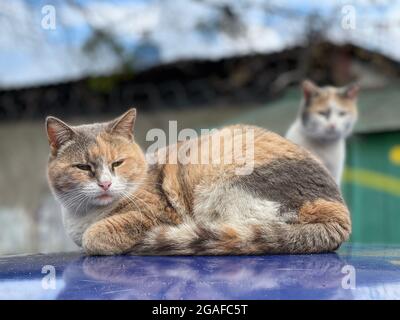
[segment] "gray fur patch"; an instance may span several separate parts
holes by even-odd
[[[294,211],[298,212],[305,202],[320,199],[344,203],[337,185],[326,170],[322,166],[312,159],[297,160],[282,158],[274,161],[266,165],[255,168],[252,174],[237,178],[233,183],[256,196],[261,197],[280,204],[280,213]]]

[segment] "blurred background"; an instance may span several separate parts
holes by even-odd
[[[358,80],[362,88],[359,100],[360,118],[353,135],[348,141],[347,163],[342,188],[352,213],[353,231],[351,241],[365,243],[400,243],[400,66],[400,4],[396,1],[325,1],[287,0],[277,1],[247,0],[119,0],[111,1],[89,0],[43,1],[33,0],[0,0],[0,255],[77,250],[63,231],[59,206],[54,200],[48,189],[45,172],[48,154],[48,147],[43,118],[51,113],[73,124],[108,119],[135,105],[139,113],[136,128],[136,139],[146,148],[146,132],[152,128],[167,129],[169,120],[178,120],[178,128],[209,128],[240,122],[259,125],[284,134],[296,116],[301,96],[299,84],[306,76],[321,84],[343,85]]]

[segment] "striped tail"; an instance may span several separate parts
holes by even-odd
[[[267,221],[257,224],[240,225],[236,224],[199,224],[192,220],[175,226],[160,226],[150,231],[141,243],[136,246],[132,252],[134,254],[163,255],[241,255],[264,254],[294,254],[327,252],[335,250],[350,236],[351,224],[346,206],[339,204],[332,206],[311,205],[305,208],[301,222],[291,224],[278,221]],[[323,213],[323,208],[331,210]],[[335,213],[334,208],[341,211]]]

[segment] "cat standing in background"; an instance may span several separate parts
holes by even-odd
[[[338,88],[329,86],[325,87],[319,87],[309,80],[305,80],[302,84],[303,93],[304,97],[301,103],[299,115],[286,134],[286,138],[299,145],[304,147],[321,159],[334,178],[338,185],[340,184],[345,160],[345,140],[351,133],[358,116],[357,107],[357,98],[360,86],[353,84],[342,88]]]

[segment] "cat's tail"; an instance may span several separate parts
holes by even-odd
[[[141,244],[134,249],[132,253],[139,254],[162,255],[229,255],[295,253],[316,253],[334,251],[349,237],[351,230],[351,223],[346,206],[338,202],[318,201],[313,203],[308,203],[299,210],[299,222],[289,224],[285,222],[274,220],[269,220],[258,223],[245,223],[241,222],[233,223],[196,223],[193,219],[175,226],[160,226],[149,232]]]

